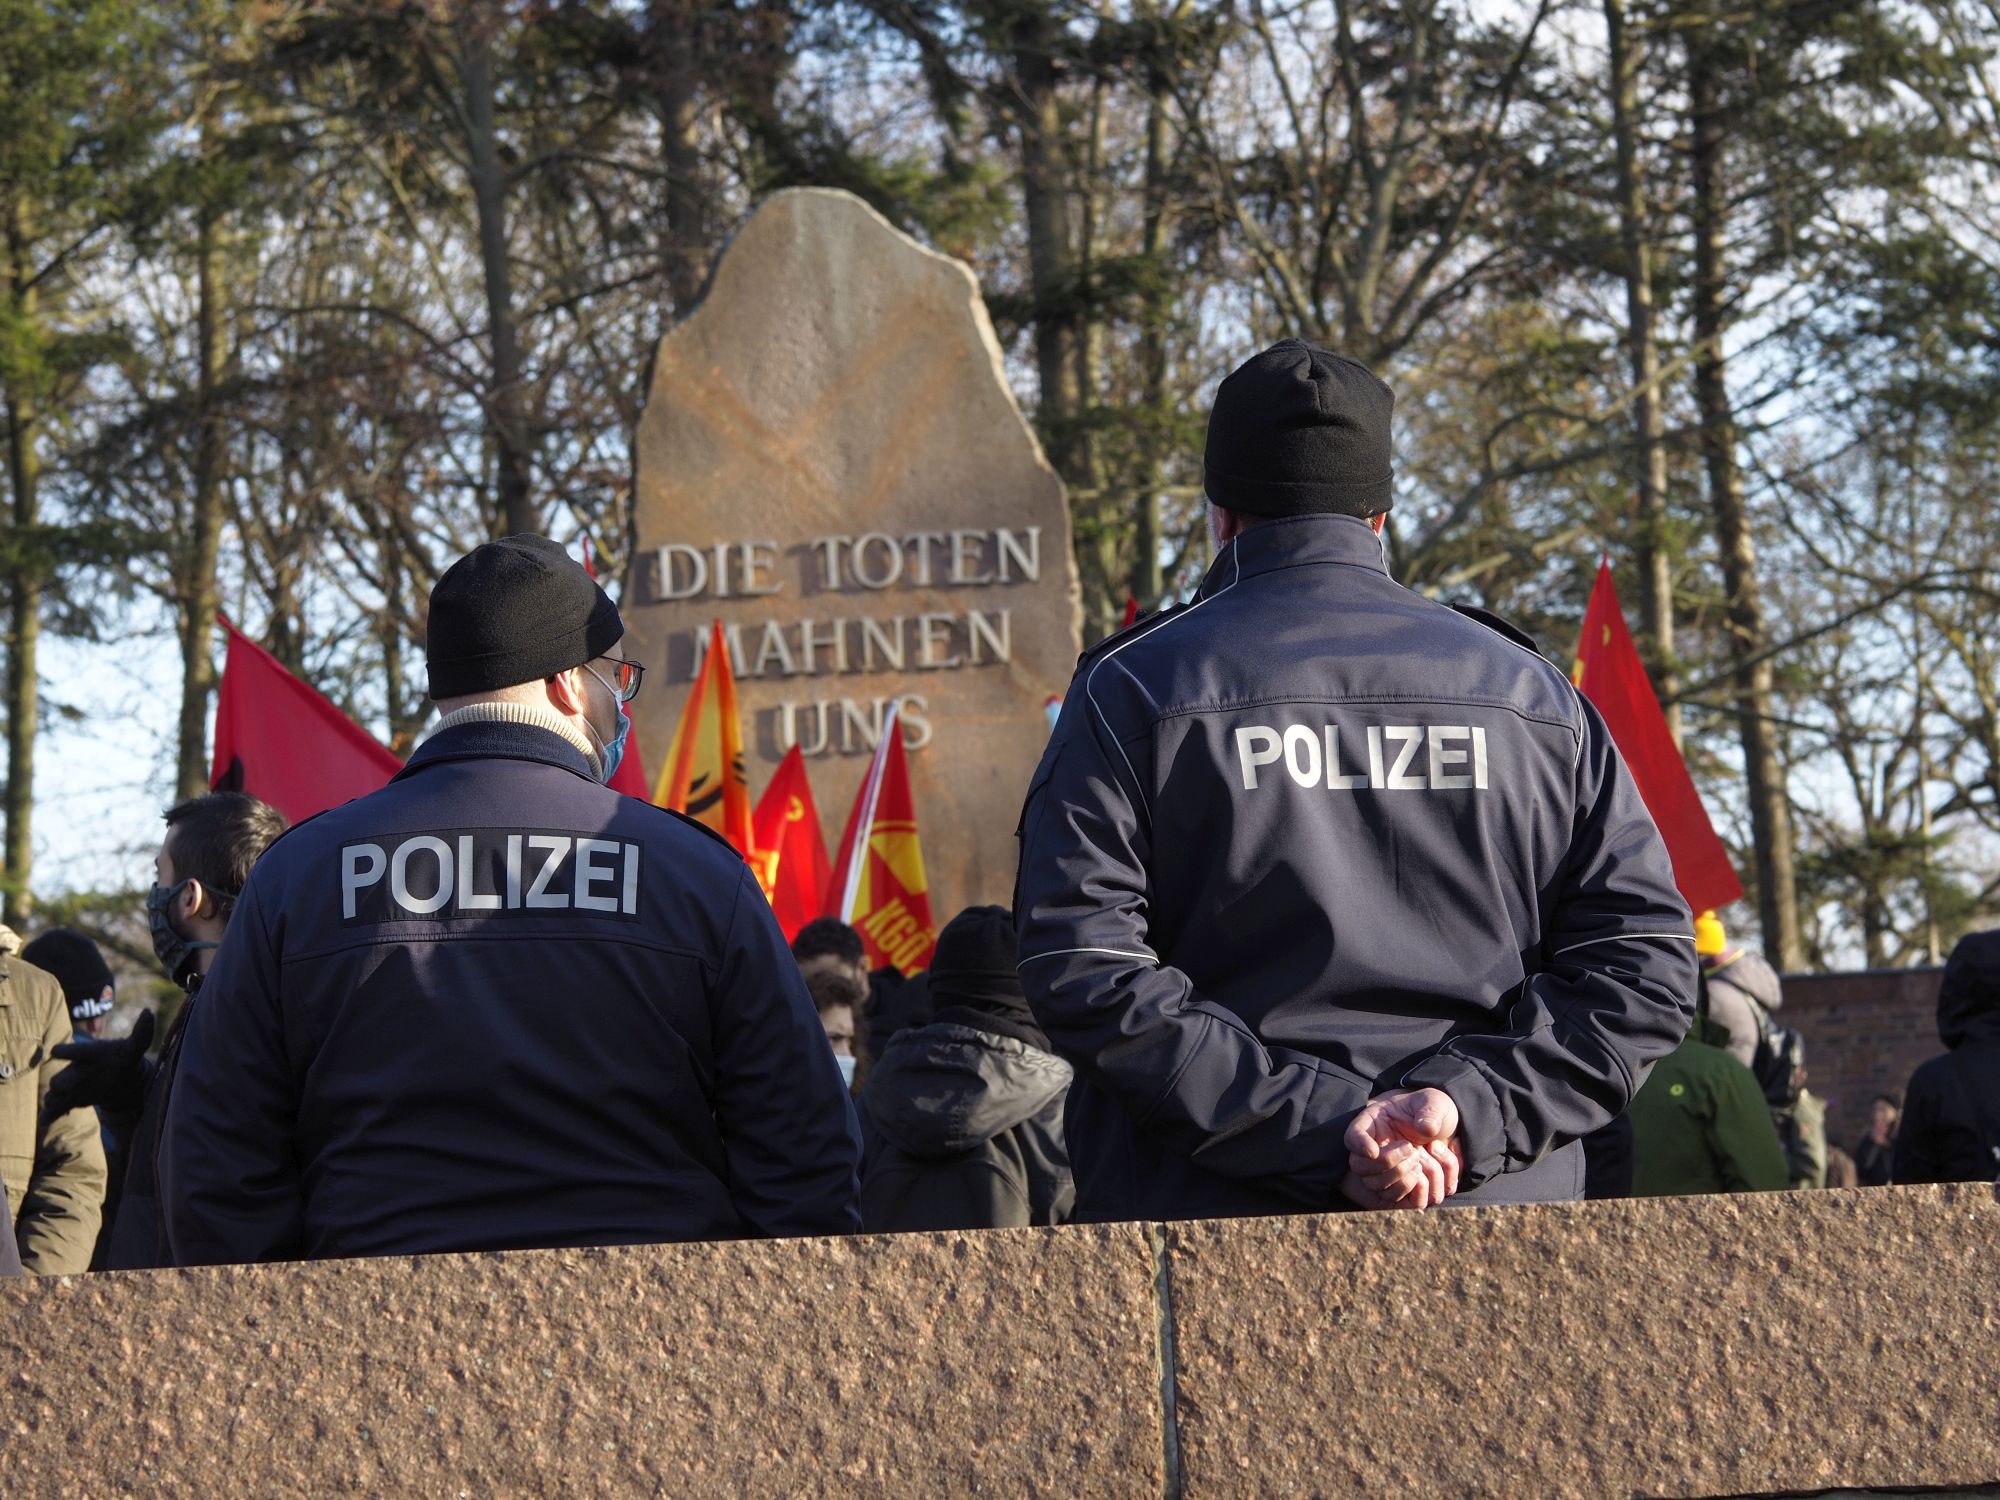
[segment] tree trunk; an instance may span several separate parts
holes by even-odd
[[[1074,423],[1078,400],[1075,377],[1077,331],[1073,259],[1069,228],[1067,183],[1062,164],[1062,127],[1048,18],[1037,16],[1020,22],[1014,55],[1018,82],[1017,128],[1020,134],[1025,219],[1027,224],[1035,354],[1039,389],[1039,419],[1052,464],[1073,484]]]
[[[1139,357],[1143,382],[1146,425],[1141,440],[1141,464],[1137,479],[1134,553],[1129,578],[1130,593],[1145,607],[1155,607],[1164,593],[1161,560],[1159,489],[1167,414],[1171,407],[1168,390],[1167,326],[1169,310],[1165,255],[1169,231],[1168,159],[1170,94],[1165,81],[1157,77],[1150,82],[1143,187],[1142,253],[1151,276],[1140,308]]]
[[[37,655],[42,584],[39,549],[34,539],[38,521],[38,456],[34,447],[38,414],[27,382],[9,381],[6,388],[9,473],[15,541],[21,551],[12,562],[7,688],[7,780],[5,798],[5,869],[0,918],[13,925],[23,924],[31,908],[33,783],[38,704]],[[8,297],[17,327],[32,327],[34,300],[21,207],[13,204],[8,221]]]
[[[521,364],[511,285],[511,262],[506,223],[506,187],[497,138],[493,38],[498,22],[483,8],[477,8],[463,21],[461,71],[466,97],[467,147],[489,324],[491,371],[486,403],[488,428],[494,447],[498,486],[496,519],[503,535],[541,530],[541,517],[532,495],[531,447],[523,404]]]
[[[666,235],[662,253],[666,283],[674,316],[683,318],[691,311],[703,284],[711,248],[707,232],[709,207],[697,131],[699,100],[695,70],[698,59],[709,54],[695,34],[701,11],[684,0],[653,0],[648,44],[660,81],[658,112],[661,127],[663,165],[666,176]]]
[[[197,227],[197,390],[192,512],[180,580],[183,684],[178,734],[176,794],[179,799],[199,795],[210,785],[207,745],[207,714],[216,678],[212,645],[219,603],[217,576],[220,538],[224,522],[224,452],[221,392],[229,364],[226,319],[227,282],[221,229],[215,209],[203,208]],[[212,119],[204,122],[205,137],[215,127]]]
[[[1793,837],[1785,778],[1777,747],[1773,711],[1773,672],[1764,652],[1768,642],[1728,386],[1723,340],[1728,321],[1728,289],[1723,261],[1726,202],[1722,160],[1724,139],[1713,34],[1705,27],[1688,37],[1694,248],[1695,389],[1702,447],[1725,587],[1728,648],[1755,850],[1758,907],[1766,955],[1782,970],[1797,970],[1804,962],[1796,896]]]
[[[1627,343],[1634,385],[1633,413],[1639,521],[1637,542],[1645,643],[1673,742],[1680,746],[1682,731],[1676,668],[1667,501],[1667,468],[1660,397],[1659,367],[1648,214],[1636,143],[1638,48],[1627,26],[1624,0],[1603,0],[1610,54],[1611,95],[1616,153],[1618,208],[1624,255],[1628,318]]]

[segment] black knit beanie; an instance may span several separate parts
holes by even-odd
[[[952,919],[939,934],[927,975],[935,1019],[1009,1036],[1046,1051],[1050,1045],[1030,1012],[1018,973],[1016,931],[1010,912],[1002,906],[970,906]]]
[[[426,640],[430,697],[444,699],[533,682],[576,667],[604,654],[624,635],[618,609],[582,566],[547,536],[520,533],[476,548],[450,567],[431,591]]]
[[[60,928],[44,932],[21,950],[21,960],[56,977],[74,1020],[91,1020],[108,1012],[112,1005],[101,998],[106,988],[114,986],[113,974],[94,942],[82,933]]]
[[[1288,338],[1255,356],[1223,379],[1210,414],[1204,458],[1206,496],[1217,505],[1262,518],[1333,512],[1369,517],[1388,511],[1392,506],[1391,422],[1394,394],[1358,361]]]

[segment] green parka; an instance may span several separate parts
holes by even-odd
[[[1662,1196],[1785,1189],[1790,1183],[1787,1162],[1766,1099],[1751,1070],[1718,1043],[1727,1033],[1702,1017],[1688,1039],[1656,1066],[1627,1111],[1634,1128],[1633,1196]]]

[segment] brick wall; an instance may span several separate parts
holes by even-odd
[[[1936,997],[1942,970],[1937,967],[1788,976],[1783,979],[1785,1003],[1780,1019],[1804,1035],[1809,1088],[1828,1102],[1829,1141],[1850,1150],[1867,1127],[1872,1096],[1879,1091],[1904,1087],[1916,1065],[1944,1050],[1936,1029]]]

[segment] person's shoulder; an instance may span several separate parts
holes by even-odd
[[[1193,608],[1193,602],[1166,605],[1112,632],[1084,650],[1078,657],[1076,673],[1082,675],[1105,659],[1142,640],[1167,623],[1188,614]]]
[[[0,977],[12,994],[8,997],[11,1003],[25,1002],[28,1007],[39,1010],[59,1009],[67,1020],[68,1010],[60,981],[52,974],[17,955],[0,956]]]

